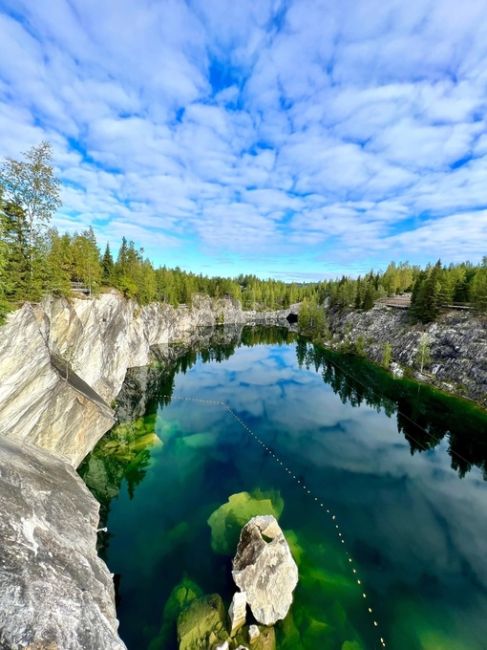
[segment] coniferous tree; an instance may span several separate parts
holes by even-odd
[[[4,224],[3,231],[4,242],[6,247],[5,270],[5,292],[10,301],[33,300],[38,299],[38,278],[33,276],[33,251],[30,250],[28,234],[28,227],[24,210],[18,205],[8,201],[3,207]]]
[[[100,253],[97,244],[95,235],[91,225],[88,229],[79,234],[75,234],[72,244],[73,264],[73,280],[81,282],[87,287],[90,293],[96,293],[101,285],[102,273],[102,268],[100,260]]]
[[[202,293],[215,298],[229,298],[242,301],[244,307],[261,310],[283,308],[292,303],[304,301],[301,324],[308,322],[313,328],[324,313],[323,304],[335,309],[370,309],[378,297],[412,291],[412,313],[423,322],[434,320],[443,306],[455,302],[471,302],[478,311],[487,311],[487,262],[478,267],[468,263],[443,268],[439,262],[423,271],[406,263],[390,263],[384,273],[371,272],[356,279],[344,276],[338,280],[307,284],[285,283],[274,280],[263,280],[254,275],[241,275],[237,278],[211,278],[165,267],[157,269],[143,255],[143,249],[138,249],[124,237],[115,264],[108,244],[101,260],[93,228],[72,236],[46,230],[51,216],[59,203],[58,182],[53,175],[50,146],[44,143],[30,150],[22,161],[7,160],[0,171],[0,318],[7,300],[14,304],[23,300],[38,300],[46,291],[68,296],[71,281],[83,282],[93,292],[102,284],[115,286],[127,297],[136,299],[142,305],[157,299],[176,305],[182,303],[191,304],[196,293]]]
[[[114,262],[112,254],[110,248],[109,243],[107,242],[104,254],[101,262],[102,268],[102,284],[109,286],[113,283],[114,279]]]
[[[471,288],[471,300],[476,310],[483,313],[487,313],[487,256],[485,256],[482,262],[482,266],[479,268],[472,281]]]
[[[363,310],[370,310],[374,305],[375,298],[376,296],[376,292],[373,285],[370,279],[366,284],[362,306]]]
[[[0,324],[2,323],[8,309],[6,297],[6,272],[8,249],[4,238],[5,236],[5,217],[3,209],[3,191],[0,185]]]
[[[71,278],[73,263],[71,240],[67,234],[60,237],[56,229],[49,230],[49,242],[48,251],[46,259],[46,288],[49,293],[65,296],[69,296],[71,292]]]
[[[442,270],[441,263],[439,260],[433,267],[429,267],[426,272],[418,277],[413,290],[412,299],[412,314],[419,320],[424,323],[433,321],[438,315],[441,304],[441,280]]]

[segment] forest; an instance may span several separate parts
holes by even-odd
[[[61,205],[59,180],[54,175],[51,146],[45,141],[27,152],[22,160],[7,159],[0,168],[0,320],[9,311],[26,301],[38,302],[47,294],[70,297],[76,282],[92,296],[112,287],[142,305],[157,301],[173,304],[190,304],[194,294],[206,294],[215,298],[227,297],[240,302],[245,309],[279,309],[304,300],[303,318],[311,320],[313,326],[322,327],[324,320],[320,306],[324,304],[331,309],[371,309],[379,298],[406,293],[412,293],[411,318],[425,322],[433,321],[445,306],[454,303],[465,304],[480,312],[487,312],[487,257],[478,265],[467,262],[445,266],[439,261],[424,268],[406,263],[390,263],[385,272],[373,271],[357,278],[344,276],[339,279],[308,283],[287,283],[273,279],[261,279],[254,275],[241,275],[234,278],[210,277],[185,271],[179,268],[155,267],[136,244],[123,237],[116,255],[107,244],[101,248],[92,227],[76,233],[60,233],[52,224],[52,218]]]

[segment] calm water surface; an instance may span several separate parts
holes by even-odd
[[[171,372],[152,371],[152,399],[144,417],[119,427],[103,439],[79,471],[100,502],[109,530],[101,551],[111,571],[117,574],[120,633],[130,650],[177,648],[170,593],[183,580],[191,580],[202,593],[220,593],[228,605],[234,591],[230,572],[236,534],[229,516],[224,540],[208,526],[208,518],[234,494],[234,504],[271,503],[290,542],[299,567],[300,579],[290,616],[278,626],[278,649],[362,650],[381,647],[381,636],[389,648],[400,650],[485,650],[487,646],[487,501],[486,464],[487,418],[470,406],[411,383],[395,381],[363,361],[326,352],[276,331],[244,330],[244,345],[217,345],[182,358]],[[222,407],[177,399],[183,397],[224,401],[292,470],[300,484]],[[333,521],[319,503],[323,502],[335,517]]]

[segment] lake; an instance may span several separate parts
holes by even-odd
[[[487,648],[487,415],[473,406],[407,380],[393,380],[388,374],[364,360],[327,351],[283,329],[248,328],[225,337],[219,335],[183,355],[168,368],[156,364],[146,370],[144,414],[120,425],[105,436],[80,468],[80,473],[101,504],[102,520],[109,533],[100,537],[100,553],[116,577],[120,634],[130,650],[177,649],[173,589],[182,582],[202,594],[220,593],[227,607],[235,590],[231,576],[231,562],[238,538],[238,513],[269,508],[278,516],[297,563],[300,577],[289,616],[276,626],[278,649],[361,650],[386,647],[401,650],[479,650]],[[136,402],[137,383],[132,382],[132,402]]]

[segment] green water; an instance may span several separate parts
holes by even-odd
[[[487,416],[470,405],[409,382],[399,382],[360,359],[332,354],[277,330],[245,330],[242,344],[211,345],[180,360],[171,371],[151,370],[151,397],[145,416],[115,429],[103,439],[79,471],[100,502],[109,533],[102,538],[101,553],[117,577],[120,632],[130,650],[176,649],[174,588],[183,581],[197,593],[219,593],[228,605],[232,595],[231,560],[238,533],[239,519],[270,508],[278,515],[299,567],[300,580],[289,617],[277,627],[279,649],[362,650],[382,647],[381,636],[388,647],[400,650],[478,650],[487,648],[487,485],[486,480]],[[223,407],[178,399],[184,397],[225,402],[291,470],[291,475]]]

